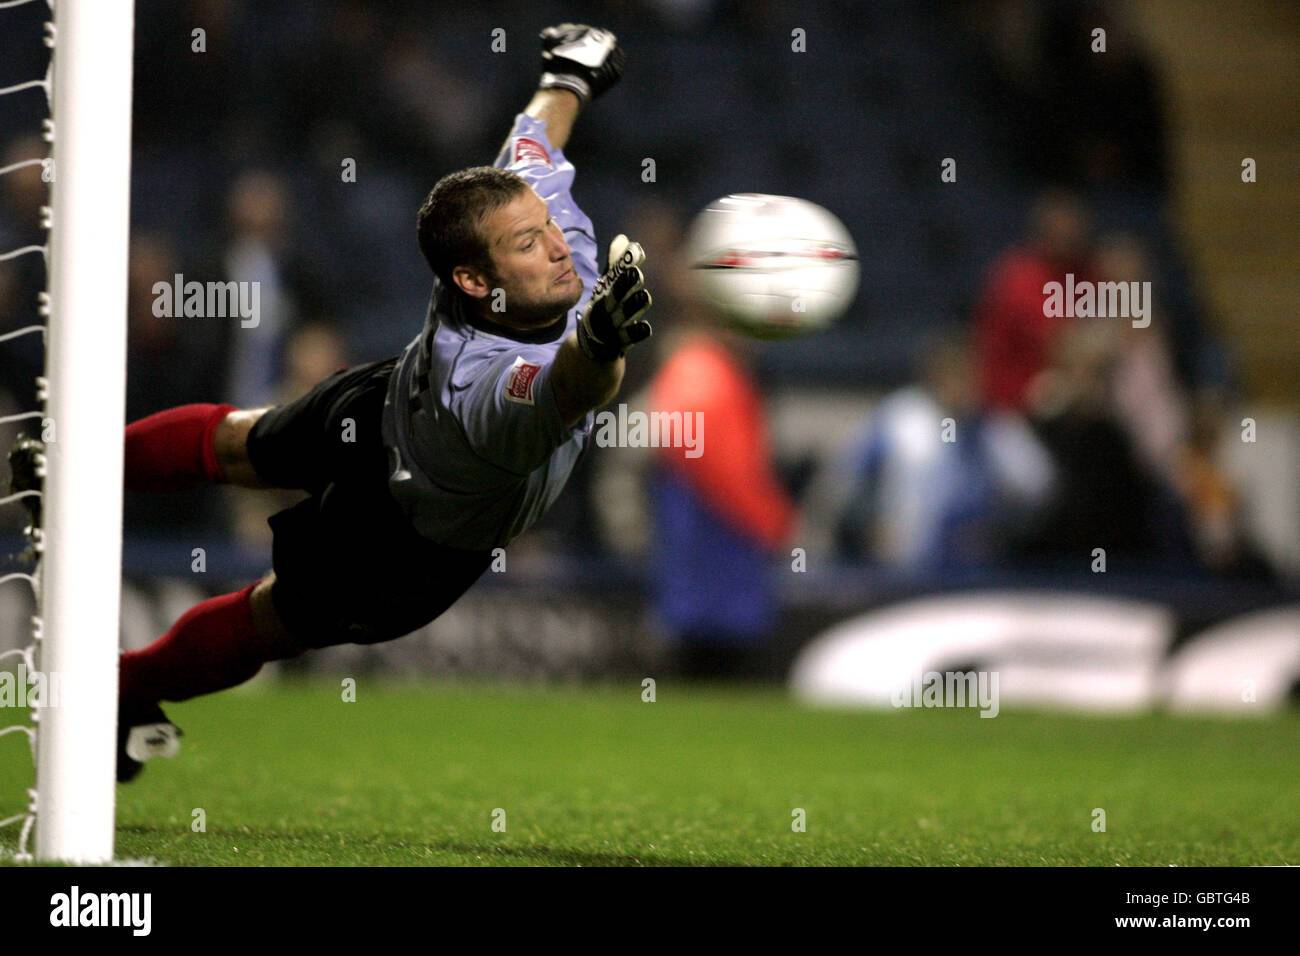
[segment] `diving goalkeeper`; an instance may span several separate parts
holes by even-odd
[[[418,243],[436,278],[423,330],[400,356],[340,371],[289,405],[257,409],[195,404],[170,409],[127,425],[124,480],[130,489],[168,491],[207,482],[306,490],[310,497],[272,517],[274,572],[238,591],[199,603],[152,645],[121,655],[117,779],[131,780],[150,757],[175,753],[179,732],[158,706],[235,686],[253,677],[264,663],[339,643],[377,643],[406,635],[438,617],[478,579],[499,549],[536,522],[556,499],[589,442],[594,410],[615,396],[623,379],[625,351],[650,335],[640,246],[619,235],[609,247],[607,272],[599,274],[593,226],[569,195],[575,169],[562,152],[580,110],[621,78],[625,57],[611,32],[566,23],[541,32],[543,71],[538,90],[516,121],[494,166],[464,169],[438,180],[418,213]]]

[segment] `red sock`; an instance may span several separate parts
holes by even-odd
[[[206,482],[223,482],[224,476],[217,459],[213,439],[216,427],[235,406],[230,405],[192,404],[166,410],[129,424],[125,431],[125,488],[138,491],[177,491],[195,487]]]
[[[120,707],[127,712],[163,701],[181,701],[235,686],[252,678],[264,663],[276,658],[257,636],[248,600],[256,582],[242,590],[203,601],[186,612],[167,633],[144,649],[124,653],[120,659],[119,681]]]

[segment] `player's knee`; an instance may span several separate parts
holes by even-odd
[[[269,408],[237,409],[227,414],[214,431],[213,444],[217,459],[228,482],[251,487],[265,487],[266,483],[257,475],[248,454],[248,437],[257,421]]]
[[[249,603],[253,624],[259,638],[273,655],[270,659],[284,659],[297,656],[307,648],[289,632],[274,605],[272,591],[276,576],[272,573],[257,583],[250,594]]]

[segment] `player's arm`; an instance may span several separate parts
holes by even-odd
[[[607,273],[599,280],[581,320],[578,331],[561,344],[550,370],[551,387],[564,424],[571,429],[590,411],[606,403],[616,395],[625,370],[623,356],[627,348],[651,335],[651,327],[639,317],[650,307],[650,294],[643,289],[644,278],[639,267],[644,258],[640,246],[620,235],[611,246]],[[627,60],[613,33],[581,24],[565,23],[542,30],[542,72],[538,88],[524,113],[546,125],[546,138],[554,149],[563,152],[581,109],[620,80]],[[550,203],[550,190],[539,180],[540,192]],[[501,155],[510,160],[509,139]],[[583,219],[589,234],[591,224]]]
[[[529,476],[562,444],[570,440],[587,413],[608,401],[617,391],[623,377],[625,351],[651,334],[650,325],[642,317],[651,304],[640,267],[645,258],[639,246],[620,235],[610,246],[611,267],[598,280],[580,318],[578,332],[568,337],[556,351],[528,345],[512,348],[453,373],[453,404],[469,444],[481,457],[515,478]]]
[[[610,245],[608,270],[598,281],[579,322],[577,331],[564,340],[552,363],[550,381],[561,416],[568,427],[573,427],[590,411],[608,402],[618,391],[625,369],[624,355],[630,347],[648,338],[652,332],[650,324],[642,318],[652,303],[650,293],[644,289],[644,276],[640,268],[645,259],[640,245],[620,235]]]
[[[560,413],[566,425],[571,428],[580,422],[587,413],[608,403],[618,392],[625,370],[625,360],[621,356],[609,362],[594,362],[581,352],[576,333],[570,335],[558,351],[552,365],[552,386]]]
[[[524,110],[524,114],[545,123],[547,138],[556,149],[563,150],[566,146],[574,124],[582,108],[582,104],[577,95],[567,90],[559,89],[539,89]]]
[[[538,89],[524,111],[525,115],[545,123],[547,137],[554,148],[562,151],[566,146],[578,115],[590,101],[613,86],[621,77],[626,60],[614,34],[609,31],[580,24],[566,23],[544,29],[539,36],[542,42],[542,71]]]
[[[527,477],[567,440],[588,413],[611,399],[620,386],[624,370],[624,353],[633,345],[651,336],[651,327],[642,317],[651,304],[640,267],[645,257],[639,245],[620,235],[610,244],[609,269],[598,280],[579,320],[577,333],[571,334],[545,363],[538,347],[524,346],[499,353],[484,366],[467,368],[464,388],[456,393],[461,424],[473,450],[512,476]]]

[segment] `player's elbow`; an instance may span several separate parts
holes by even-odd
[[[626,364],[622,358],[606,363],[595,363],[583,355],[576,342],[576,336],[571,335],[558,351],[552,367],[550,379],[561,418],[570,429],[580,422],[587,413],[606,404],[616,396],[621,385]]]
[[[557,406],[562,419],[569,428],[576,426],[589,412],[606,404],[617,395],[621,382],[621,369],[618,378],[605,383],[583,383],[575,388],[567,388],[557,379],[553,381]]]

